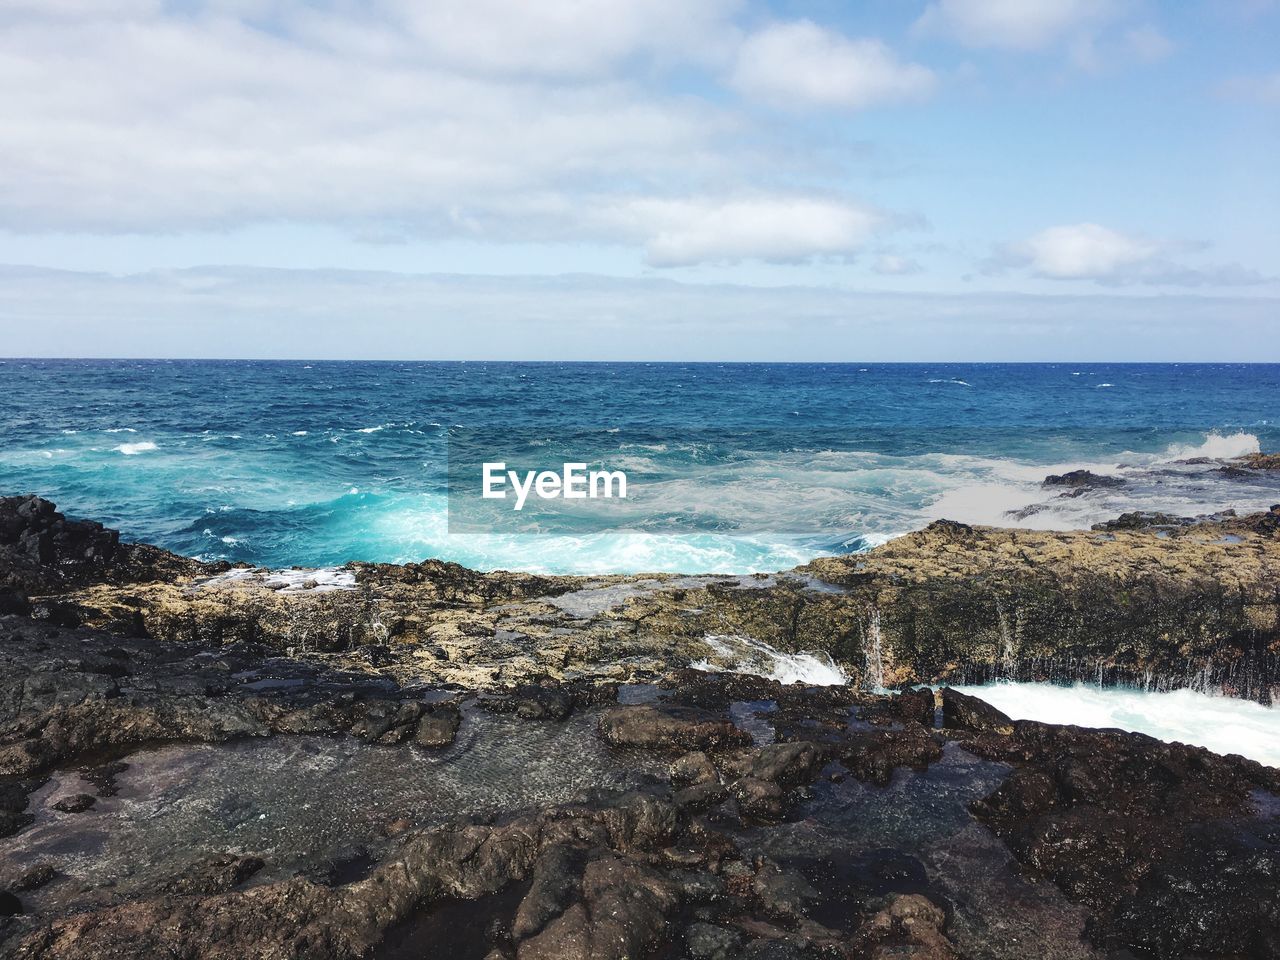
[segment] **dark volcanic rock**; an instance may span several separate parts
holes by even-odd
[[[96,798],[88,794],[77,794],[60,799],[52,804],[54,809],[67,813],[80,813],[88,810],[96,804]]]
[[[1116,732],[1014,722],[982,701],[944,689],[944,730],[934,731],[935,697],[928,689],[894,696],[681,669],[707,655],[708,634],[760,638],[782,650],[829,652],[857,680],[861,668],[892,686],[1059,658],[1118,670],[1211,669],[1242,676],[1280,647],[1280,511],[1097,532],[1010,531],[939,522],[868,554],[814,561],[813,578],[598,578],[590,580],[478,573],[448,564],[354,565],[348,591],[272,589],[261,574],[207,582],[212,569],[67,521],[42,502],[7,500],[0,509],[0,836],[19,830],[31,819],[27,796],[56,769],[92,764],[83,774],[105,798],[125,764],[114,759],[159,742],[220,742],[292,734],[345,736],[343,756],[381,750],[395,775],[475,777],[474,789],[498,792],[483,731],[524,721],[563,758],[567,783],[580,803],[549,806],[523,793],[484,820],[420,830],[419,810],[371,810],[379,832],[317,853],[321,866],[290,873],[281,852],[270,865],[220,839],[177,861],[188,868],[133,885],[97,886],[82,864],[51,855],[68,876],[40,892],[55,872],[26,868],[45,852],[2,865],[9,890],[31,890],[24,916],[0,922],[0,953],[35,960],[122,960],[139,956],[349,960],[431,953],[497,959],[670,956],[953,960],[985,929],[1052,896],[1072,959],[1095,956],[1078,939],[1088,910],[1088,936],[1104,948],[1168,960],[1275,956],[1280,942],[1280,827],[1254,803],[1276,804],[1280,773],[1246,761]],[[574,749],[606,755],[620,780],[582,783]],[[48,817],[53,830],[108,825],[119,804],[104,803],[90,818]],[[972,813],[1034,874],[1052,879],[1031,891]],[[428,759],[409,745],[437,748],[453,743],[465,712],[473,726],[463,750]],[[425,683],[448,685],[450,700],[422,692]],[[566,606],[550,601],[571,589],[583,595]]]
[[[1280,790],[1280,772],[1238,757],[1219,757],[1203,749],[1161,742],[1141,735],[1021,722],[1011,738],[981,734],[965,743],[970,750],[1019,763],[1020,767],[995,793],[975,805],[976,815],[993,829],[1023,863],[1052,878],[1068,894],[1091,908],[1090,937],[1100,945],[1146,951],[1160,958],[1271,956],[1280,940],[1280,823],[1258,819],[1252,803],[1255,792]]]
[[[614,746],[677,751],[708,750],[750,744],[750,736],[736,727],[727,719],[707,711],[689,707],[661,707],[649,705],[627,705],[610,708],[601,716],[599,726],[601,737]]]
[[[980,732],[993,732],[1007,735],[1014,732],[1014,722],[1001,711],[979,698],[964,694],[949,687],[945,687],[941,690],[943,726],[947,728],[965,729]]]
[[[50,864],[38,864],[23,872],[11,885],[11,889],[19,892],[41,888],[54,880],[58,874],[56,868]]]
[[[92,520],[69,520],[56,510],[55,504],[36,496],[0,497],[0,613],[25,611],[25,595],[43,594],[96,582],[124,583],[166,578],[216,568],[146,545],[120,543],[119,534]]]
[[[15,894],[5,891],[0,891],[0,917],[12,917],[23,913],[23,906],[21,901]]]
[[[447,746],[453,742],[461,721],[461,713],[454,703],[441,703],[428,706],[419,720],[414,736],[414,742],[423,747],[432,748],[441,748]]]
[[[222,893],[239,886],[263,868],[265,861],[255,856],[243,856],[229,853],[212,855],[190,866],[184,875],[168,885],[168,892],[175,894],[213,894]]]
[[[1059,475],[1048,475],[1042,483],[1047,487],[1088,488],[1112,488],[1125,485],[1125,480],[1118,477],[1096,474],[1086,469],[1079,469]]]

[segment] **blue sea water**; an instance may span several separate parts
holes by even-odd
[[[751,572],[785,568],[823,553],[857,551],[938,518],[1044,527],[1082,527],[1133,508],[1190,515],[1225,508],[1260,509],[1280,500],[1275,480],[1225,475],[1216,459],[1280,447],[1280,365],[735,364],[503,363],[0,360],[0,493],[39,492],[71,515],[91,517],[181,553],[274,566],[339,564],[350,559],[400,561],[439,557],[478,567],[568,572]],[[572,433],[590,432],[613,455],[659,480],[648,510],[691,523],[678,535],[592,530],[589,521],[567,535],[448,534],[446,464],[450,431],[496,427],[533,445]],[[1040,485],[1045,475],[1078,467],[1121,476],[1124,486],[1065,497]]]

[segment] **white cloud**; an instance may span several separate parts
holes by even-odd
[[[921,99],[932,93],[937,80],[932,72],[922,65],[902,62],[880,39],[849,39],[806,20],[774,24],[748,36],[739,49],[729,83],[746,96],[781,105],[805,105],[859,109],[882,103]]]
[[[367,6],[307,4],[300,0],[211,0],[180,11],[152,0],[123,0],[130,16],[114,17],[106,0],[63,0],[39,13],[9,0],[0,11],[0,88],[10,91],[0,132],[0,230],[120,233],[201,232],[280,222],[334,225],[356,236],[623,244],[643,249],[654,266],[761,258],[781,262],[853,255],[880,217],[854,202],[809,194],[803,186],[812,157],[757,148],[745,120],[731,106],[673,91],[655,77],[669,64],[712,61],[712,74],[728,68],[739,34],[728,18],[737,0],[552,0],[543,4],[506,0],[422,4],[382,0]],[[928,71],[899,63],[872,42],[836,40],[827,54],[860,56],[860,77],[833,60],[835,94],[842,102],[905,95],[926,83]]]
[[[605,217],[645,240],[646,262],[655,267],[674,267],[755,259],[773,262],[794,262],[820,257],[849,258],[860,250],[875,230],[886,222],[884,217],[873,210],[845,200],[805,196],[767,195],[728,199],[636,199],[606,212]]]
[[[1111,285],[1143,284],[1169,286],[1224,286],[1257,284],[1268,280],[1256,272],[1234,264],[1199,265],[1182,262],[1176,255],[1194,249],[1194,245],[1174,243],[1121,232],[1095,223],[1080,223],[1050,227],[1021,242],[1007,246],[985,264],[985,273],[996,274],[1011,268],[1024,268],[1034,276],[1058,280],[1085,280]]]
[[[737,5],[736,0],[540,0],[531,3],[526,0],[382,0],[380,5],[412,32],[422,51],[440,63],[499,74],[528,72],[553,76],[601,74],[618,61],[639,54],[657,54],[668,57],[696,57],[724,55],[726,43],[735,39],[725,20]]]
[[[1160,250],[1158,246],[1144,239],[1124,234],[1093,223],[1050,227],[1029,238],[1022,246],[1031,271],[1041,276],[1062,279],[1096,279],[1113,277],[1136,264],[1149,260]]]
[[[1031,50],[1042,49],[1069,37],[1080,30],[1110,19],[1120,13],[1124,0],[937,0],[928,6],[917,23],[917,29],[949,35],[968,47]]]

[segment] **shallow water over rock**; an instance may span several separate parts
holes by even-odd
[[[969,814],[969,804],[992,792],[1009,775],[1009,766],[979,759],[952,744],[947,746],[941,759],[923,771],[897,769],[888,785],[881,787],[835,773],[837,778],[820,779],[785,824],[751,831],[743,838],[743,852],[767,856],[783,864],[799,868],[824,895],[815,919],[834,926],[866,899],[901,893],[922,893],[947,911],[949,937],[969,960],[1070,960],[1105,957],[1080,940],[1086,915],[1048,881],[1035,882],[1023,873],[1005,847]]]
[[[561,723],[532,723],[470,709],[453,746],[437,752],[408,745],[373,748],[351,737],[284,737],[219,744],[183,744],[139,751],[124,758],[128,767],[118,775],[114,795],[99,796],[90,810],[66,814],[53,807],[61,798],[96,792],[77,770],[58,770],[30,800],[36,821],[0,849],[0,879],[15,877],[36,864],[54,864],[61,879],[27,896],[30,908],[42,912],[138,897],[164,888],[184,877],[201,858],[221,854],[256,855],[266,862],[254,882],[283,878],[301,871],[322,880],[350,880],[361,864],[384,858],[401,832],[467,817],[485,818],[526,809],[545,807],[643,786],[662,766],[642,756],[615,756],[594,735],[594,716],[582,715]]]

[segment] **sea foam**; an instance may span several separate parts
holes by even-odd
[[[150,441],[141,441],[143,442],[121,444],[113,448],[115,450],[125,455],[134,455],[158,449],[158,445]]]
[[[708,635],[702,639],[710,650],[708,657],[692,663],[694,669],[712,672],[726,672],[760,676],[779,681],[784,684],[799,683],[811,686],[832,686],[848,684],[850,678],[827,654],[811,652],[785,653],[761,641],[743,635]]]
[[[1013,718],[1097,728],[1113,728],[1146,734],[1167,742],[1180,742],[1204,747],[1220,754],[1234,753],[1280,768],[1280,710],[1250,701],[1201,693],[1187,689],[1162,692],[1147,692],[1124,688],[1103,688],[1087,685],[1061,686],[1045,683],[1000,682],[988,685],[956,687],[960,691],[981,698]]]

